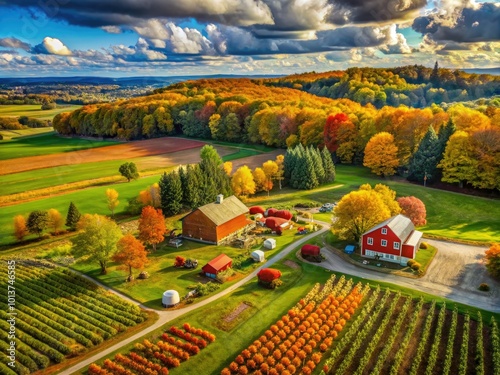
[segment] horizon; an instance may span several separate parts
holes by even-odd
[[[360,5],[344,0],[313,0],[283,4],[268,0],[208,1],[202,7],[194,0],[181,2],[150,0],[145,4],[135,0],[124,3],[113,0],[91,0],[79,4],[58,0],[47,4],[32,0],[0,2],[3,21],[0,25],[0,68],[7,77],[52,76],[103,76],[110,77],[149,76],[189,76],[227,74],[240,75],[287,75],[313,71],[321,72],[346,69],[353,66],[386,67],[412,65],[417,61],[431,68],[437,59],[440,67],[454,69],[498,68],[500,58],[500,29],[496,20],[500,17],[500,0],[456,2],[451,0],[414,0],[395,2],[388,0],[379,0]]]

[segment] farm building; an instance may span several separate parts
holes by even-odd
[[[217,274],[222,271],[226,270],[232,266],[232,259],[228,257],[228,256],[224,254],[220,254],[220,255],[210,261],[204,266],[202,268],[202,272],[208,277],[212,278],[216,278]]]
[[[370,229],[361,236],[361,255],[367,257],[381,259],[387,261],[406,265],[407,261],[414,258],[419,247],[422,237],[422,232],[416,230],[413,224],[409,218],[403,215],[396,215]]]
[[[162,299],[162,303],[163,307],[171,307],[177,305],[180,301],[179,293],[177,291],[173,290],[168,290],[163,293]]]
[[[284,229],[288,228],[290,225],[290,221],[282,218],[274,217],[267,217],[265,221],[265,225],[272,230],[275,231],[279,229],[283,230]]]
[[[252,259],[256,262],[263,262],[265,259],[265,255],[263,251],[260,250],[256,250],[251,253],[251,255]]]
[[[216,202],[205,205],[194,210],[182,219],[182,234],[184,238],[214,244],[219,244],[224,240],[249,226],[255,225],[252,221],[247,219],[246,215],[249,210],[239,199],[234,196],[226,198],[218,194]]]

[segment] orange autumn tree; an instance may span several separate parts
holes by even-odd
[[[156,245],[164,240],[164,235],[166,231],[165,219],[162,213],[161,209],[156,209],[150,206],[145,206],[142,210],[139,220],[138,231],[139,229],[139,239],[145,243],[152,246],[154,252],[156,249]]]
[[[18,241],[21,241],[28,233],[28,231],[26,223],[26,218],[22,215],[16,215],[14,218],[14,235]]]
[[[158,208],[161,206],[160,192],[159,183],[155,183],[150,186],[144,190],[140,191],[138,198],[138,200],[142,205],[146,206],[148,205],[153,207]]]
[[[397,198],[397,202],[398,202],[401,208],[401,213],[409,218],[415,226],[421,226],[426,224],[426,209],[424,203],[419,199],[413,196],[409,196],[407,197],[403,197]]]
[[[372,172],[383,177],[394,175],[399,164],[398,157],[398,149],[394,142],[394,137],[389,133],[385,132],[381,132],[376,134],[370,139],[365,148],[365,154],[363,162],[363,165],[371,169]]]
[[[500,243],[495,243],[491,245],[491,247],[485,252],[486,256],[486,267],[492,276],[499,278],[500,276]]]
[[[127,281],[133,281],[132,269],[142,269],[148,262],[146,249],[145,248],[141,241],[137,240],[133,235],[127,234],[120,239],[117,244],[117,252],[112,257],[113,261],[121,264],[120,268],[130,272]]]

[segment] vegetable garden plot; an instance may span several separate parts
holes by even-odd
[[[119,333],[145,320],[145,314],[136,306],[127,302],[97,286],[93,283],[66,269],[52,268],[43,263],[26,265],[22,261],[18,261],[15,270],[15,308],[16,359],[15,368],[7,367],[9,360],[7,356],[0,356],[0,374],[27,374],[46,368],[52,364],[64,361],[67,356],[73,357],[83,353]],[[0,348],[4,354],[10,343],[10,324],[6,321],[11,317],[8,313],[9,306],[4,301],[0,301]],[[4,281],[0,287],[7,291],[7,267],[1,267],[0,274]]]

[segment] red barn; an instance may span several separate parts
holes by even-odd
[[[361,236],[361,255],[366,257],[375,258],[406,265],[407,261],[414,258],[419,248],[422,237],[422,232],[416,230],[412,222],[408,217],[401,215],[396,215],[370,229]]]
[[[228,256],[224,254],[220,254],[220,255],[210,261],[204,266],[202,268],[202,272],[208,277],[212,278],[216,278],[217,274],[222,271],[226,270],[232,266],[232,259],[228,257]]]
[[[307,244],[301,247],[301,255],[312,256],[316,256],[320,255],[320,247],[315,245]]]
[[[215,244],[220,244],[223,240],[250,225],[254,223],[247,219],[248,208],[237,198],[234,195],[224,199],[223,195],[217,195],[217,201],[198,208],[187,215],[182,220],[182,234],[184,238]]]

